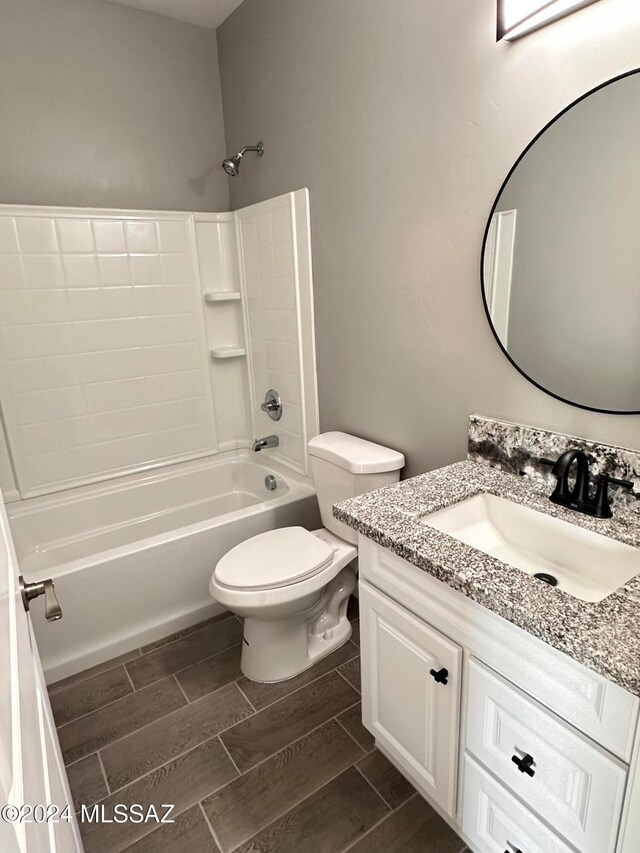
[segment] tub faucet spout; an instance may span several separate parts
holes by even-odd
[[[254,440],[252,448],[254,452],[258,452],[265,448],[271,448],[279,446],[279,437],[276,435],[269,435],[269,436],[262,438]]]

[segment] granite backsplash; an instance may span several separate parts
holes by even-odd
[[[611,503],[633,510],[640,515],[640,451],[611,445],[602,444],[586,439],[528,426],[472,415],[469,421],[468,459],[483,464],[508,472],[531,478],[540,483],[547,483],[552,490],[555,480],[548,467],[540,463],[540,458],[556,459],[561,453],[570,448],[582,450],[588,456],[591,475],[594,480],[601,473],[634,482],[633,492],[611,486]]]

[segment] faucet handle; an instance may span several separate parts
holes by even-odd
[[[633,483],[629,481],[615,478],[605,474],[601,474],[598,478],[596,493],[591,503],[592,513],[596,518],[612,518],[611,504],[609,496],[609,484],[614,484],[631,491],[634,487]]]
[[[617,485],[626,489],[632,491],[634,487],[634,483],[630,481],[614,478],[607,475],[600,475],[607,478],[610,483]]]

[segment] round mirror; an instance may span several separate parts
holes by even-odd
[[[508,175],[492,209],[483,244],[482,280],[484,304],[495,336],[512,364],[540,389],[575,406],[611,413],[640,414],[640,69],[607,82],[574,103],[553,120],[528,146]]]

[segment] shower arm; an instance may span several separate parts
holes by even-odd
[[[247,152],[256,152],[259,157],[262,157],[264,153],[264,145],[260,142],[255,146],[245,146],[238,152],[238,156],[242,157]]]

